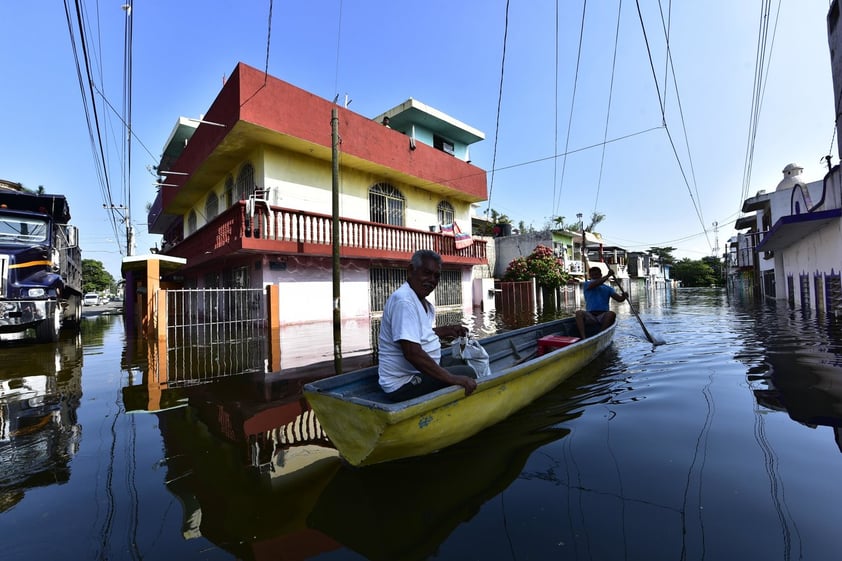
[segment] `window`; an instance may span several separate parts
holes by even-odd
[[[370,212],[370,221],[378,223],[399,226],[404,226],[404,217],[405,199],[401,192],[391,185],[387,183],[379,183],[370,188],[369,192]]]
[[[454,155],[454,143],[438,135],[433,134],[433,144],[434,148],[441,150],[451,155]]]
[[[238,174],[236,185],[236,194],[237,200],[246,200],[253,192],[255,184],[254,181],[254,167],[249,163],[245,163]]]
[[[234,182],[233,177],[229,175],[226,180],[224,190],[224,203],[226,209],[232,206],[234,202]]]
[[[435,290],[436,307],[440,309],[447,307],[455,307],[461,310],[462,300],[461,271],[457,270],[441,270],[441,275],[440,280]]]
[[[450,224],[454,222],[454,211],[453,207],[449,202],[445,201],[441,201],[437,206],[437,210],[438,220],[439,224]]]
[[[192,235],[196,231],[197,227],[197,215],[195,210],[191,210],[188,216],[187,225],[187,235]]]
[[[217,195],[212,191],[208,196],[205,203],[205,216],[207,221],[209,222],[218,215],[218,200]]]

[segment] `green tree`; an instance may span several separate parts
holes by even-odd
[[[719,257],[712,256],[702,257],[702,261],[711,267],[714,273],[715,278],[714,282],[718,285],[721,284],[721,280],[723,277],[723,271],[722,262]]]
[[[564,269],[561,261],[548,246],[538,245],[527,258],[519,257],[510,262],[502,280],[513,281],[523,281],[535,278],[537,283],[542,287],[555,288],[566,283],[568,279],[568,274]]]
[[[678,248],[672,247],[650,247],[649,251],[652,255],[656,256],[661,264],[671,264],[675,262],[675,258],[671,253]]]
[[[671,272],[672,278],[681,282],[683,286],[689,287],[710,286],[716,284],[718,280],[714,268],[702,260],[691,260],[688,258],[684,258],[672,265]]]
[[[110,289],[115,285],[115,281],[112,275],[106,271],[102,263],[98,260],[86,259],[82,259],[82,282],[83,292],[102,292]]]

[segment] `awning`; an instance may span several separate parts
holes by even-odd
[[[778,220],[761,242],[755,249],[756,252],[772,251],[786,248],[804,239],[811,234],[832,223],[839,220],[842,215],[842,209],[838,208],[824,211],[785,216]]]

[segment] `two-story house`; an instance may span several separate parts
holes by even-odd
[[[762,191],[743,202],[743,212],[755,212],[740,219],[736,227],[749,228],[749,233],[738,239],[746,247],[752,246],[756,256],[754,267],[762,297],[774,300],[786,300],[791,307],[842,314],[842,284],[840,280],[842,261],[842,197],[838,167],[834,167],[822,180],[806,181],[801,176],[802,167],[791,163],[783,169],[784,177],[773,192]],[[738,244],[738,258],[741,248]]]
[[[471,205],[487,199],[486,172],[470,162],[470,145],[485,138],[483,133],[412,98],[374,118],[367,118],[240,62],[201,119],[179,119],[167,143],[158,170],[161,187],[148,215],[149,232],[163,235],[162,254],[187,260],[178,273],[187,288],[279,286],[282,369],[314,362],[333,353],[332,329],[335,305],[340,305],[344,354],[371,353],[385,298],[405,280],[408,261],[416,249],[435,248],[444,258],[442,278],[434,297],[439,311],[451,321],[473,313],[471,267],[487,264],[484,240],[457,240],[448,224],[471,233]],[[341,305],[333,298],[334,247],[338,247]],[[339,238],[334,245],[334,211],[338,219]]]

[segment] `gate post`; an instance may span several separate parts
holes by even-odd
[[[281,357],[280,320],[279,288],[279,284],[271,284],[266,286],[267,327],[267,331],[270,371],[275,372],[280,371]]]

